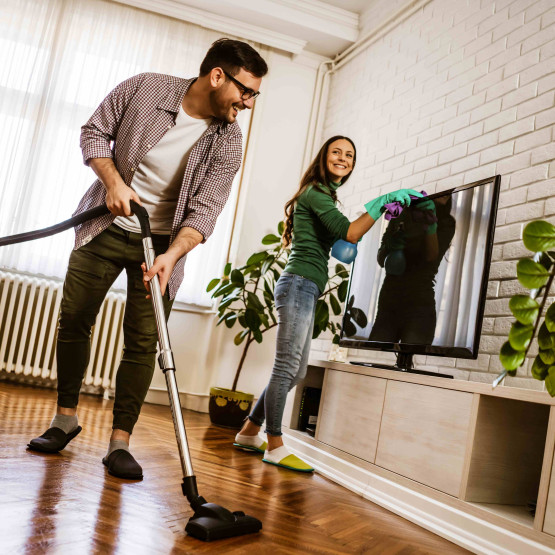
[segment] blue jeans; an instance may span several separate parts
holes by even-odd
[[[275,362],[269,382],[248,418],[256,425],[261,426],[266,418],[266,433],[273,436],[282,436],[281,425],[287,393],[304,378],[306,374],[315,315],[316,303],[320,293],[316,283],[298,275],[283,272],[276,285],[274,296],[278,319]]]

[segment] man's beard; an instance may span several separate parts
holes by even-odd
[[[216,118],[222,121],[229,123],[232,123],[236,120],[230,114],[231,106],[225,107],[223,102],[221,98],[223,96],[218,89],[215,91],[211,91],[209,96],[209,100],[211,108]]]

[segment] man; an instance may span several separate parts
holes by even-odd
[[[31,449],[46,452],[59,452],[81,431],[76,414],[80,387],[89,361],[91,328],[109,288],[124,268],[127,273],[127,296],[124,320],[124,350],[116,378],[113,427],[107,454],[103,461],[112,475],[130,479],[142,479],[142,469],[129,451],[129,440],[153,376],[157,338],[157,331],[151,301],[146,297],[141,266],[144,258],[139,222],[130,209],[130,199],[143,205],[149,213],[156,256],[153,266],[144,277],[145,282],[158,273],[167,318],[182,279],[186,254],[209,237],[229,195],[232,181],[241,164],[242,138],[236,118],[239,111],[252,108],[268,66],[258,53],[245,42],[221,38],[212,45],[201,64],[198,79],[184,79],[153,73],[140,74],[121,83],[103,101],[82,129],[81,144],[84,160],[94,171],[98,178],[80,201],[76,214],[106,202],[111,213],[77,227],[75,247],[71,254],[63,291],[57,341],[58,397],[57,411],[48,431],[28,444]]]

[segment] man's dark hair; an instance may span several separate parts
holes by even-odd
[[[206,76],[214,67],[220,67],[229,73],[234,76],[243,68],[256,77],[261,78],[267,73],[268,68],[266,63],[256,50],[246,43],[241,41],[225,38],[216,41],[212,44],[200,66],[199,76]]]

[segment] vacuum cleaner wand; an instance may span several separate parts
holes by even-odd
[[[240,511],[232,512],[216,504],[208,503],[199,495],[189,452],[177,385],[175,375],[175,366],[170,345],[158,276],[156,274],[150,282],[151,294],[158,332],[160,349],[159,364],[165,375],[183,474],[182,492],[187,498],[194,512],[185,528],[186,532],[193,537],[206,541],[221,539],[257,532],[263,527],[259,520]],[[109,213],[108,207],[104,204],[83,212],[65,221],[47,228],[0,238],[0,247],[50,236],[81,224],[87,221]],[[137,215],[141,227],[146,265],[149,269],[154,262],[155,254],[152,242],[148,213],[145,209],[134,201],[130,201],[131,210]]]
[[[158,360],[161,369],[165,376],[183,474],[182,491],[187,498],[194,512],[185,528],[186,532],[193,537],[206,541],[220,539],[257,532],[262,528],[262,523],[256,518],[246,515],[240,511],[232,512],[218,505],[206,502],[204,498],[199,495],[188,447],[186,433],[175,375],[175,367],[168,334],[160,285],[156,274],[150,281],[151,294],[158,332],[160,354]],[[155,257],[148,215],[146,209],[135,202],[130,200],[130,208],[138,218],[141,228],[145,258],[147,269],[153,265]]]

